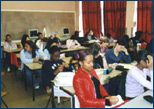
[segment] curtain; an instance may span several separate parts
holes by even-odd
[[[105,34],[110,33],[111,35],[114,39],[118,39],[122,37],[125,33],[126,23],[126,3],[128,2],[124,1],[104,1],[104,32]]]
[[[137,29],[138,31],[142,31],[143,32],[142,37],[145,41],[149,43],[150,41],[153,37],[153,1],[138,1],[137,16]]]
[[[100,1],[82,1],[82,6],[83,22],[83,28],[84,36],[88,30],[89,29],[93,30],[95,36],[99,37],[98,38],[100,37],[101,29],[101,12]]]

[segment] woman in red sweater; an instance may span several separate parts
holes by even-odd
[[[108,95],[108,94],[104,88],[100,83],[99,79],[94,69],[93,68],[93,56],[87,52],[85,51],[81,51],[77,54],[77,58],[79,62],[80,67],[77,72],[75,76],[74,77],[73,82],[73,86],[75,90],[75,92],[79,100],[80,104],[80,108],[105,108],[105,105],[109,105],[109,106],[118,102],[118,98],[117,97]]]

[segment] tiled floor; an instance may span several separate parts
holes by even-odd
[[[32,92],[30,84],[27,91],[25,91],[24,86],[24,82],[20,79],[19,75],[20,77],[20,72],[18,72],[18,77],[14,77],[16,76],[12,73],[6,73],[5,71],[5,75],[1,77],[1,82],[2,80],[5,85],[5,89],[1,83],[1,91],[6,91],[10,94],[7,94],[7,95],[3,97],[3,99],[7,104],[9,108],[45,108],[46,105],[49,98],[49,97],[46,93],[45,89],[41,88],[40,89],[35,91],[36,95],[35,101],[32,101]],[[57,104],[57,99],[55,99],[56,107],[59,108],[68,108],[72,107],[70,105],[70,101],[64,102],[63,104],[62,100],[60,104]],[[1,101],[1,108],[5,108],[4,103],[3,105]],[[50,103],[48,107],[48,108],[52,108],[51,103]],[[1,71],[3,71],[3,69],[1,66]]]

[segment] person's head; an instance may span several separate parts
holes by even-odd
[[[26,41],[30,40],[29,35],[25,34],[22,36],[21,42],[24,49],[25,43]]]
[[[47,38],[43,38],[41,41],[43,45],[46,45],[48,41],[48,39]]]
[[[55,38],[56,37],[56,33],[55,32],[51,32],[50,37]]]
[[[90,48],[90,50],[89,50],[91,54],[95,57],[99,55],[101,49],[99,45],[96,43],[94,43]]]
[[[147,68],[147,63],[148,59],[147,56],[149,55],[153,57],[153,55],[149,52],[145,50],[140,50],[137,54],[136,60],[138,64],[142,66],[143,68]]]
[[[76,39],[75,35],[72,35],[70,39],[75,40],[76,40]]]
[[[74,34],[75,38],[78,38],[79,36],[79,31],[75,31]]]
[[[111,38],[111,34],[109,32],[108,34],[107,32],[106,37],[110,39]]]
[[[135,36],[137,39],[141,39],[139,38],[141,37],[143,32],[142,31],[138,31],[136,33],[135,31]]]
[[[129,36],[128,35],[124,35],[122,38],[127,41],[129,40]]]
[[[90,37],[91,36],[94,34],[92,30],[90,30],[89,33]]]
[[[128,42],[129,47],[134,47],[132,39],[129,39]]]
[[[76,57],[79,62],[80,67],[84,70],[88,72],[90,72],[93,68],[93,56],[87,51],[79,51],[76,55]]]
[[[107,39],[101,39],[100,42],[100,46],[101,48],[105,48],[108,47],[109,43],[109,40]]]
[[[36,45],[33,41],[29,40],[30,41],[26,41],[25,44],[24,50],[30,53],[32,53],[32,57],[35,58],[36,54],[35,51],[38,50],[37,46]]]
[[[5,41],[7,42],[11,42],[11,36],[12,35],[8,34],[7,33]]]
[[[41,39],[43,38],[43,36],[41,32],[38,32],[38,38]]]
[[[121,40],[118,40],[116,44],[114,49],[118,52],[124,51],[123,50],[125,47],[125,42],[124,41],[120,39]]]
[[[60,50],[57,46],[53,46],[49,48],[49,52],[50,54],[51,60],[55,61],[59,60],[60,56]]]

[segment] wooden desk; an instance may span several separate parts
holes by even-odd
[[[144,100],[143,96],[148,95],[154,96],[153,95],[153,91],[151,90],[149,90],[139,96],[135,98],[121,106],[118,108],[153,108],[153,103],[150,103],[145,100]]]
[[[19,49],[11,50],[4,50],[6,49],[2,50],[7,53],[12,53],[19,52],[23,49],[20,48]]]
[[[130,69],[138,63],[135,61],[129,64],[125,63],[119,63],[118,65],[124,66],[125,69]]]
[[[80,47],[76,48],[72,48],[63,50],[60,50],[61,53],[64,53],[74,51],[87,50],[90,48],[88,47]]]

